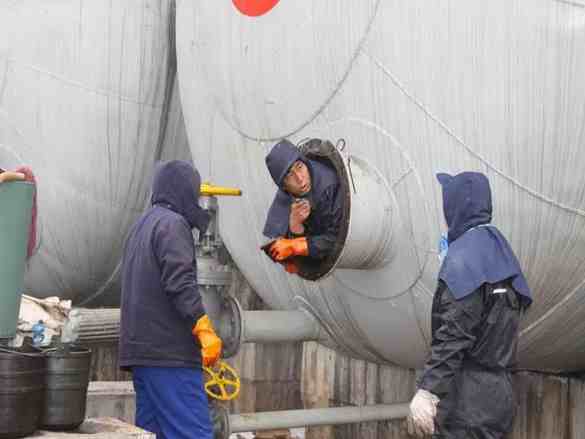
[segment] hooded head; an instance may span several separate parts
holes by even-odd
[[[491,192],[488,179],[484,174],[476,172],[464,172],[454,176],[443,174],[437,174],[437,178],[442,187],[444,216],[448,227],[448,240],[450,244],[470,229],[479,225],[490,223],[492,216],[492,207]]]
[[[198,202],[200,193],[201,179],[200,174],[192,165],[185,161],[175,160],[166,162],[159,162],[156,166],[153,185],[152,205],[162,205],[183,216],[188,222],[191,228],[196,228],[203,232],[205,231],[209,222],[209,216],[207,212],[199,206]]]
[[[298,160],[305,161],[299,150],[289,141],[287,139],[283,139],[274,145],[265,159],[266,165],[274,182],[279,188],[284,189],[284,180],[292,165]]]

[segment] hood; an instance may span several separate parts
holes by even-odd
[[[331,186],[339,184],[339,178],[334,168],[324,163],[301,156],[300,158],[306,165],[311,176],[311,191],[302,197],[308,199],[312,206],[318,205],[324,197],[326,192]],[[266,237],[273,238],[280,236],[285,236],[288,232],[290,209],[291,205],[295,198],[282,189],[278,189],[268,213],[263,233]]]
[[[200,192],[201,180],[199,172],[189,163],[185,161],[175,160],[174,161],[160,162],[156,164],[152,194],[152,205],[161,205],[179,214],[184,217],[192,228],[197,228],[203,233],[206,229],[210,219],[209,214],[203,209],[198,204]]]
[[[265,159],[266,165],[275,184],[282,189],[284,179],[290,168],[297,160],[305,160],[299,150],[287,139],[283,139],[272,147],[270,152]]]
[[[524,306],[529,306],[532,301],[531,292],[520,265],[509,243],[500,231],[490,223],[492,216],[491,190],[486,176],[476,172],[466,172],[453,176],[438,173],[437,177],[442,186],[445,219],[449,228],[448,235],[449,247],[438,276],[446,283],[456,299],[460,299],[472,293],[485,283],[494,284],[498,282],[509,280],[518,294],[522,297]]]
[[[446,174],[437,174],[437,178],[442,187],[444,216],[448,227],[448,240],[450,244],[470,229],[480,225],[490,223],[492,216],[492,206],[491,191],[488,179],[484,174],[476,172],[464,172],[454,176]]]

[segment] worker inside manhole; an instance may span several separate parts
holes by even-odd
[[[286,271],[308,280],[317,280],[330,272],[341,254],[347,235],[349,219],[349,195],[347,173],[338,149],[330,141],[314,138],[303,142],[296,146],[286,139],[281,140],[273,146],[266,158],[266,165],[270,174],[278,189],[268,213],[263,233],[271,241],[261,247],[273,261],[281,264]]]

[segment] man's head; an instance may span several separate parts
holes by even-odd
[[[448,227],[448,239],[451,243],[470,229],[479,225],[490,223],[492,216],[492,207],[491,192],[488,179],[484,174],[476,172],[464,172],[454,176],[441,173],[436,176],[442,187],[444,216]]]
[[[296,160],[290,168],[283,181],[283,189],[287,192],[296,197],[302,196],[308,193],[311,189],[311,178],[309,170],[306,164],[300,160]]]
[[[307,165],[304,158],[295,146],[286,138],[275,144],[266,158],[266,164],[273,180],[278,187],[296,197],[302,196],[311,190],[311,176]]]
[[[188,222],[192,228],[197,227],[200,231],[204,232],[209,221],[209,215],[198,205],[201,183],[201,179],[198,171],[189,163],[185,161],[173,160],[174,161],[161,162],[157,163],[153,183],[152,204],[160,204],[182,215]]]

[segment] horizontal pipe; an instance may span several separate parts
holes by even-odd
[[[67,330],[65,332],[71,333],[74,337],[75,341],[79,343],[102,342],[111,342],[115,341],[119,338],[120,308],[93,309],[79,308],[74,308],[69,312],[69,317],[65,324]]]
[[[103,326],[101,327],[97,326],[93,327],[84,327],[79,330],[79,334],[94,332],[111,332],[118,333],[119,331],[119,325],[117,326]]]
[[[84,343],[99,343],[112,342],[116,342],[119,340],[119,336],[115,335],[99,336],[90,335],[86,336],[80,336],[75,342],[79,344]]]
[[[410,410],[408,404],[392,404],[390,405],[377,405],[357,407],[341,407],[318,409],[284,411],[264,412],[234,415],[229,416],[230,433],[287,428],[347,424],[374,421],[380,421],[405,418]]]
[[[324,335],[316,319],[307,312],[300,310],[294,311],[243,311],[243,333],[242,342],[270,343],[321,340]],[[75,309],[71,316],[75,316],[78,325],[73,329],[80,342],[115,340],[119,337],[119,330],[120,314],[119,310],[106,309],[98,310]]]
[[[322,336],[320,326],[314,317],[303,311],[243,311],[243,342],[270,343],[278,342],[313,341],[319,340]]]

